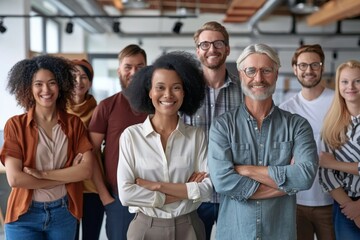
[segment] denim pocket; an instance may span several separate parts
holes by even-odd
[[[274,142],[270,150],[270,158],[269,165],[286,165],[290,164],[291,159],[293,154],[292,153],[293,141],[289,141],[287,142]]]

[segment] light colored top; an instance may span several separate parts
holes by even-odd
[[[38,126],[39,134],[39,141],[37,145],[36,156],[36,164],[37,170],[44,171],[64,168],[67,160],[67,154],[68,142],[67,137],[61,128],[60,124],[56,124],[52,129],[52,139],[48,137],[45,131],[42,127]],[[33,200],[41,202],[45,202],[54,201],[64,197],[67,193],[64,183],[63,185],[58,185],[51,188],[38,189],[34,189],[33,196]]]
[[[360,116],[355,117],[351,116],[351,121],[348,127],[347,136],[350,139],[338,149],[332,150],[326,145],[323,146],[323,151],[333,153],[337,161],[350,163],[355,162],[359,162],[358,167],[359,175],[355,175],[330,169],[322,168],[321,167],[319,171],[320,183],[323,188],[323,190],[328,192],[341,187],[347,192],[348,196],[353,197],[360,197],[360,188],[359,190],[360,182],[360,142]]]
[[[331,104],[333,98],[334,92],[332,89],[325,88],[322,93],[319,97],[315,99],[310,101],[304,98],[300,92],[278,106],[281,108],[288,111],[292,113],[296,113],[308,120],[313,130],[315,140],[317,145],[318,153],[320,153],[321,149],[321,130],[324,118]],[[319,181],[318,171],[312,186],[309,190],[302,191],[297,194],[297,204],[308,206],[322,206],[331,205],[333,202],[333,200],[329,193],[322,191]]]
[[[208,176],[201,183],[187,182],[193,172],[202,171],[207,172],[207,144],[204,132],[199,128],[187,125],[179,121],[177,127],[171,134],[168,139],[165,152],[162,146],[160,136],[153,128],[149,117],[141,124],[137,124],[127,128],[122,134],[120,138],[120,150],[117,174],[119,197],[123,205],[129,206],[129,211],[133,213],[139,211],[148,216],[160,218],[172,218],[189,213],[197,209],[202,201],[209,201],[212,193],[212,184]],[[188,199],[187,199],[164,205],[165,199],[165,194],[155,191],[151,191],[139,186],[134,183],[136,178],[140,178],[152,181],[178,183],[186,183]]]
[[[272,240],[276,239],[287,240],[296,240],[296,193],[310,188],[315,177],[318,164],[318,155],[311,127],[307,120],[300,116],[280,109],[274,105],[269,115],[264,118],[260,130],[256,120],[248,112],[244,104],[235,110],[228,112],[217,118],[210,129],[208,153],[208,162],[210,175],[216,191],[221,195],[219,214],[216,231],[216,239],[226,240],[241,239],[253,239]],[[249,199],[257,190],[260,183],[237,173],[234,169],[234,165],[268,166],[269,177],[277,184],[279,190],[285,192],[284,196],[258,200]],[[294,159],[294,163],[290,160]]]
[[[204,131],[208,140],[209,129],[212,123],[215,118],[228,111],[232,110],[236,108],[243,102],[243,98],[240,81],[238,77],[234,75],[227,71],[227,73],[224,85],[218,89],[216,89],[206,86],[205,91],[205,98],[202,106],[198,109],[196,113],[191,116],[184,115],[182,117],[185,123],[194,126],[201,127]],[[211,202],[215,203],[219,203],[219,196],[214,190]]]

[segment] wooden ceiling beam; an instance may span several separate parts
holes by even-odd
[[[252,16],[261,8],[266,1],[267,0],[233,0],[231,4],[226,13],[226,16],[223,22],[232,23],[230,22],[236,23],[240,23],[247,22],[250,18]]]
[[[224,20],[222,21],[225,23],[243,23],[248,21],[249,17],[245,16],[226,16]]]
[[[333,0],[324,4],[320,9],[320,10],[314,13],[307,17],[307,23],[309,26],[326,25],[343,19],[348,18],[354,17],[360,15],[360,1],[356,0]]]
[[[253,10],[246,9],[244,10],[230,10],[225,14],[228,16],[235,16],[239,15],[241,16],[243,15],[247,16],[251,16],[258,10]]]
[[[201,8],[214,9],[219,9],[224,10],[228,9],[228,5],[227,4],[217,3],[198,3],[194,1],[195,2],[179,2],[179,3],[175,1],[147,1],[152,5],[157,6],[161,4],[164,7],[181,7],[194,8],[198,8],[203,9]]]

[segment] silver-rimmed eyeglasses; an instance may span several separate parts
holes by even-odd
[[[260,70],[261,74],[265,76],[269,76],[270,75],[274,72],[274,68],[270,67],[266,67],[258,69],[254,67],[247,67],[242,70],[245,74],[247,77],[251,78],[255,77],[259,70]]]
[[[206,50],[210,49],[211,45],[215,46],[213,47],[217,49],[223,48],[226,45],[224,40],[217,40],[212,42],[206,41],[200,42],[197,46],[201,48],[202,50]]]
[[[306,71],[309,66],[311,66],[309,67],[313,70],[319,70],[321,68],[322,64],[322,62],[314,62],[309,64],[307,63],[302,63],[304,62],[297,64],[298,68],[302,71]]]

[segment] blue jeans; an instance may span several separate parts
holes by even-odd
[[[206,238],[206,240],[210,240],[211,236],[212,228],[215,222],[217,222],[218,215],[219,209],[219,203],[203,202],[197,210],[197,212],[200,218],[203,222],[205,226]]]
[[[76,230],[77,219],[68,211],[68,201],[66,196],[58,200],[51,202],[40,202],[32,201],[28,210],[25,214],[21,215],[17,221],[5,224],[5,235],[7,240],[31,239],[42,240],[55,240],[74,239]]]
[[[106,234],[109,240],[126,240],[127,238],[127,234],[128,228],[135,215],[136,214],[129,213],[128,208],[128,207],[123,206],[120,201],[118,196],[113,196],[115,199],[115,201],[105,206],[106,218]]]
[[[358,240],[360,236],[360,228],[358,228],[354,222],[346,217],[341,211],[341,209],[339,205],[336,201],[334,201],[333,210],[333,217],[334,227],[336,239],[343,240],[341,239],[352,240]]]

